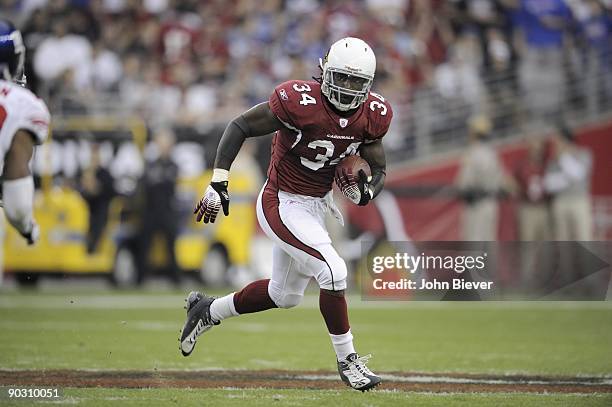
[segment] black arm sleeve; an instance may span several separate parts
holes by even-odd
[[[271,133],[283,127],[283,125],[271,111],[267,102],[255,106],[231,121],[226,128],[219,143],[215,160],[214,168],[229,170],[239,151],[243,143],[246,138],[263,136]]]
[[[363,159],[367,161],[370,166],[372,173],[372,180],[370,181],[370,185],[373,191],[373,197],[375,197],[383,190],[386,174],[386,159],[384,149],[381,140],[378,140],[373,143],[362,145],[360,149],[360,154]]]
[[[373,191],[373,198],[377,196],[382,190],[383,189],[386,175],[385,169],[380,169],[372,170],[372,179],[370,183],[371,186]]]

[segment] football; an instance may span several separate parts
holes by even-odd
[[[371,176],[371,170],[369,164],[363,159],[357,155],[352,155],[347,157],[340,161],[335,170],[335,179],[338,180],[341,175],[343,170],[345,171],[351,183],[356,184],[359,178],[358,177],[359,170],[363,170],[368,177]],[[342,190],[343,185],[339,185],[336,181],[338,187]]]

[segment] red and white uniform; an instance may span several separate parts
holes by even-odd
[[[360,146],[382,138],[387,131],[393,115],[391,107],[383,97],[371,92],[367,100],[349,117],[341,117],[330,107],[320,89],[320,83],[313,81],[288,81],[276,87],[269,100],[270,109],[286,126],[275,134],[272,145],[272,157],[268,172],[268,180],[260,195],[257,206],[259,221],[267,235],[276,242],[273,277],[269,289],[270,296],[276,303],[291,306],[298,302],[310,278],[314,276],[322,289],[341,290],[346,288],[346,266],[331,244],[324,222],[325,212],[334,207],[331,201],[331,192],[336,165],[346,156],[357,154]]]
[[[283,191],[308,196],[323,197],[331,190],[336,165],[346,156],[356,154],[361,144],[371,142],[381,138],[386,134],[392,117],[391,107],[381,96],[371,93],[365,103],[350,117],[344,118],[336,114],[323,99],[319,83],[312,81],[289,81],[278,86],[271,95],[269,105],[273,113],[285,124],[286,128],[278,131],[273,140],[272,158],[268,171],[271,186]]]
[[[18,130],[25,130],[30,132],[34,137],[36,143],[41,144],[46,140],[49,130],[50,114],[44,102],[33,94],[31,91],[11,82],[0,80],[0,175],[2,174],[4,166],[5,157],[12,143],[13,138]]]

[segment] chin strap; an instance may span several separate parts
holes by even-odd
[[[22,74],[20,78],[14,77],[11,76],[8,66],[5,66],[2,70],[2,79],[16,84],[23,87],[26,87],[27,81],[25,73],[22,73]]]
[[[14,82],[18,85],[25,88],[27,84],[27,79],[25,73],[23,73],[20,79],[15,79]]]

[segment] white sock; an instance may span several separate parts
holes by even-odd
[[[218,298],[213,301],[210,307],[211,318],[216,321],[221,321],[228,318],[239,315],[235,308],[233,298],[235,293],[231,293],[223,297]]]
[[[356,353],[353,344],[353,336],[350,330],[344,334],[339,335],[329,334],[335,351],[339,361],[346,359],[347,356],[352,353]]]

